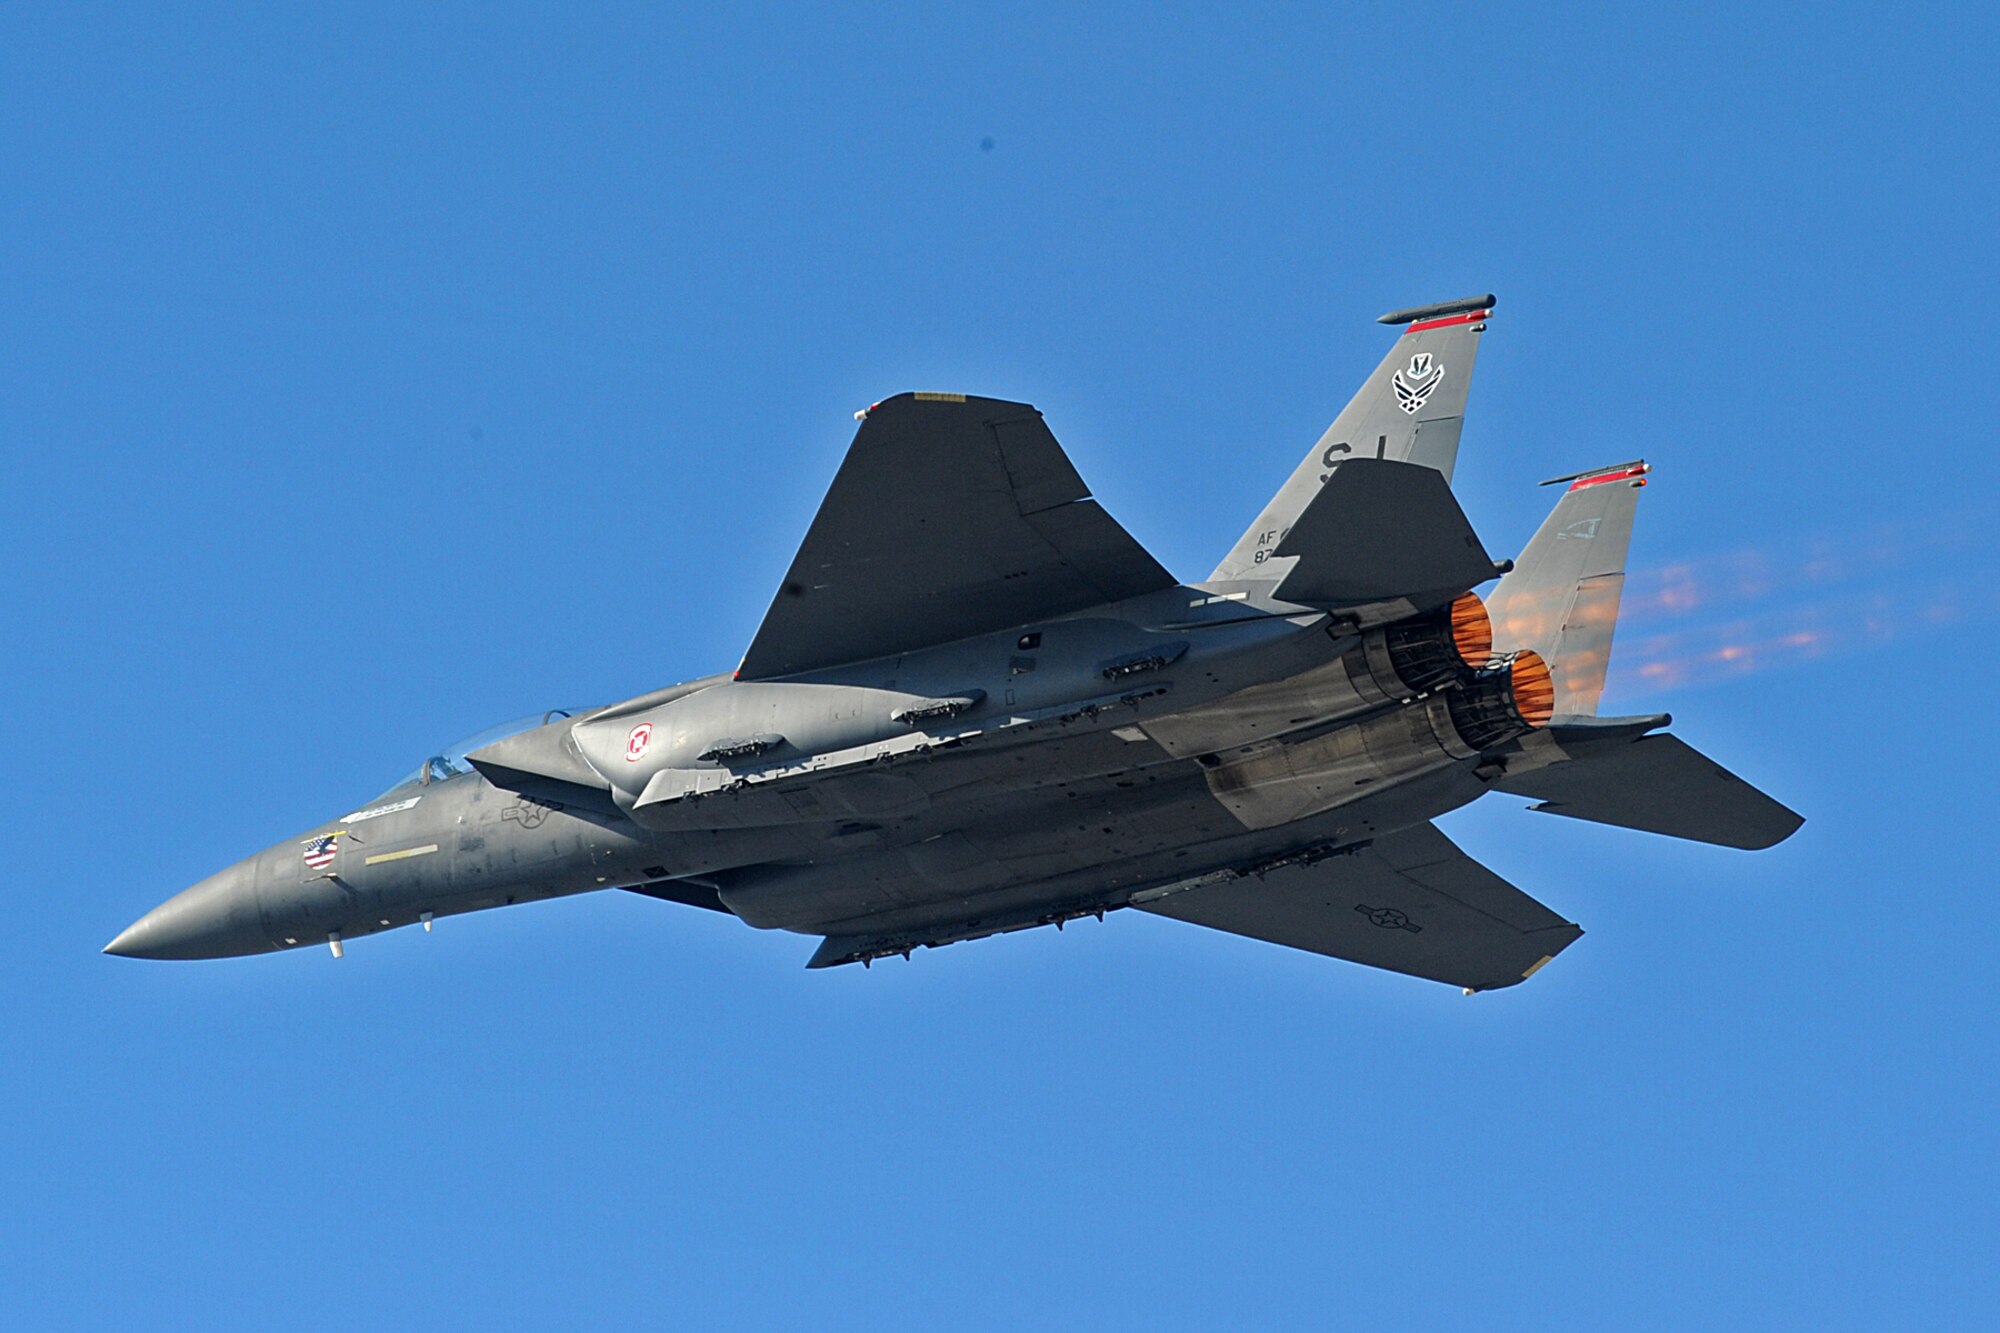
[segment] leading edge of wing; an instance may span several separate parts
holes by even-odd
[[[1028,404],[948,394],[903,394],[870,408],[738,671],[743,680],[783,677],[949,642],[1176,586],[1175,578],[1095,502],[1037,410]]]

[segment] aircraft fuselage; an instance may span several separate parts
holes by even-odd
[[[475,755],[476,768],[409,783],[224,870],[156,908],[113,942],[110,952],[164,958],[220,957],[334,943],[466,912],[620,886],[727,910],[753,925],[814,933],[936,943],[1124,905],[1134,893],[1257,857],[1365,840],[1379,830],[1427,819],[1478,795],[1477,779],[1439,783],[1439,772],[1471,765],[1397,718],[1433,705],[1396,681],[1396,697],[1368,697],[1350,685],[1363,636],[1320,613],[1205,588],[1183,588],[1130,603],[786,682],[710,678],[548,724]],[[1279,811],[1232,809],[1230,777],[1305,725],[1354,738],[1344,762],[1319,738],[1344,790],[1297,790]]]

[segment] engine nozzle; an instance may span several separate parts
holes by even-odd
[[[1555,693],[1551,672],[1541,655],[1524,649],[1482,673],[1462,689],[1451,692],[1448,704],[1452,722],[1467,746],[1483,752],[1527,732],[1547,725],[1554,713]]]
[[[1382,634],[1394,674],[1412,690],[1420,693],[1437,687],[1469,670],[1478,671],[1487,667],[1492,657],[1493,633],[1491,620],[1481,598],[1467,591],[1448,606],[1426,616],[1387,627]]]

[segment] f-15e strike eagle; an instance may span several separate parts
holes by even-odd
[[[1493,790],[1536,799],[1548,813],[1751,850],[1789,837],[1801,818],[1664,731],[1669,716],[1598,717],[1644,461],[1576,473],[1516,563],[1492,559],[1450,491],[1472,369],[1494,298],[1485,296],[1383,315],[1403,330],[1386,358],[1207,579],[1183,585],[1094,501],[1036,408],[954,393],[905,393],[870,408],[739,669],[576,714],[554,711],[441,753],[375,800],[236,864],[160,905],[111,941],[107,953],[161,959],[215,958],[345,941],[447,915],[614,887],[822,938],[809,967],[856,962],[1129,908],[1478,991],[1520,983],[1580,936],[1580,928],[1466,856],[1431,821]]]

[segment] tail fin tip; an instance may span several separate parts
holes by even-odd
[[[1494,307],[1496,298],[1490,293],[1462,299],[1392,311],[1379,317],[1377,322],[1386,325],[1406,325],[1454,315],[1469,314],[1473,312],[1488,313]]]
[[[1640,485],[1646,484],[1644,479],[1651,470],[1650,464],[1641,459],[1606,467],[1589,470],[1548,479],[1538,484],[1545,487],[1569,482],[1568,489],[1574,491],[1600,484],[1624,480],[1637,480]]]

